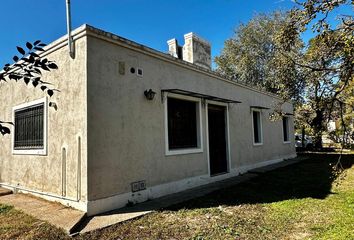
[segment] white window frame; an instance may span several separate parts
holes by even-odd
[[[202,107],[201,100],[202,99],[193,97],[176,94],[170,93],[169,93],[165,95],[164,100],[164,109],[165,115],[164,113],[165,123],[165,155],[167,156],[176,155],[187,154],[202,153],[203,151],[203,142],[202,121]],[[198,147],[196,148],[191,148],[172,150],[169,149],[168,126],[168,98],[173,98],[197,103],[197,143]]]
[[[15,155],[47,155],[47,140],[48,112],[48,97],[44,97],[39,99],[21,104],[16,106],[12,108],[12,121],[15,125],[15,111],[22,109],[25,109],[42,103],[44,104],[43,121],[43,148],[41,149],[14,149],[15,135],[15,128],[13,125],[12,130],[13,131],[12,138],[12,154]]]
[[[254,146],[259,146],[263,145],[263,135],[262,118],[262,111],[257,109],[252,109],[251,111],[252,127],[252,141]],[[254,123],[253,112],[257,112],[259,113],[260,129],[260,142],[258,143],[255,142],[254,127]]]
[[[213,176],[211,175],[210,164],[209,142],[209,132],[208,125],[209,127],[208,112],[208,105],[210,104],[214,105],[223,106],[225,107],[225,115],[226,121],[225,125],[226,129],[226,139],[227,143],[226,146],[227,166],[227,173],[224,174],[226,174],[230,173],[231,169],[231,155],[230,140],[230,136],[229,117],[229,105],[226,103],[219,102],[208,100],[207,99],[205,108],[206,110],[206,141],[208,165],[208,173],[210,177],[215,177],[220,175]]]
[[[290,132],[289,119],[291,119],[287,116],[282,117],[287,119],[287,124],[286,124],[288,136],[288,141],[284,141],[284,131],[283,118],[281,122],[282,128],[281,126],[282,130],[282,135],[283,143],[286,144],[287,144],[291,143]]]

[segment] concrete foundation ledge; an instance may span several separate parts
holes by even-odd
[[[129,192],[87,202],[87,215],[91,216],[110,211],[114,209],[122,208],[130,204],[134,204],[143,202],[164,196],[176,193],[193,188],[204,185],[234,177],[247,172],[252,169],[260,168],[263,167],[281,162],[287,159],[295,158],[297,154],[290,154],[292,155],[283,156],[279,158],[265,161],[232,169],[229,173],[211,177],[210,175],[202,175],[154,186],[149,187],[145,190],[137,192]]]
[[[87,212],[87,205],[86,201],[79,200],[61,196],[53,194],[54,193],[49,193],[27,188],[23,186],[15,185],[13,185],[9,183],[0,183],[0,187],[7,189],[15,193],[19,193],[30,194],[36,197],[38,197],[47,200],[47,201],[56,202],[68,207],[71,207],[80,211]]]
[[[0,188],[0,196],[3,196],[8,195],[13,193],[12,190],[1,187]]]

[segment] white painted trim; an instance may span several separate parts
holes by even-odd
[[[205,120],[206,118],[206,143],[208,167],[208,173],[210,177],[211,175],[210,164],[209,142],[209,132],[208,125],[209,127],[208,110],[208,106],[209,104],[221,106],[225,107],[225,116],[226,138],[227,144],[226,142],[226,147],[227,155],[226,153],[227,159],[227,173],[229,173],[231,169],[231,156],[230,141],[230,137],[229,118],[229,111],[228,104],[226,103],[218,102],[207,100],[205,109],[206,115]],[[211,176],[213,177],[215,177],[216,176]]]
[[[193,97],[176,94],[170,93],[166,93],[164,101],[164,111],[165,127],[164,125],[165,131],[165,154],[166,156],[177,155],[185,154],[202,153],[203,151],[203,144],[202,111],[201,99]],[[199,112],[197,118],[197,124],[198,128],[197,135],[197,139],[198,147],[196,148],[189,148],[185,149],[171,150],[169,149],[168,132],[168,98],[173,98],[178,99],[195,102],[197,103],[197,111]]]
[[[262,119],[263,115],[262,117],[262,111],[257,109],[252,109],[251,111],[252,127],[252,138],[253,146],[262,146],[263,144],[263,134]],[[261,138],[260,137],[261,142],[257,143],[255,143],[254,129],[254,125],[253,112],[259,112],[260,129],[260,136]]]
[[[37,105],[42,103],[44,104],[43,125],[44,130],[43,133],[43,148],[41,149],[14,149],[15,134],[12,134],[12,142],[11,146],[13,155],[47,155],[48,141],[47,142],[48,130],[48,97],[44,97],[33,101],[23,103],[12,108],[12,121],[15,125],[15,111],[32,107],[32,106]],[[12,126],[12,131],[15,132],[15,128],[16,127]]]
[[[290,120],[288,116],[286,116],[282,117],[287,119],[286,124],[288,135],[288,139],[289,139],[288,141],[284,141],[284,133],[283,122],[283,118],[281,123],[282,135],[283,143],[285,144],[289,144],[291,143],[290,136],[290,131],[289,120]]]
[[[296,154],[292,154],[281,157],[282,158],[265,161],[240,167],[233,169],[228,173],[212,177],[211,178],[209,174],[192,177],[176,181],[149,187],[145,190],[137,192],[129,192],[91,201],[88,201],[87,208],[87,212],[88,216],[90,216],[109,211],[115,209],[121,208],[126,206],[128,202],[137,203],[179,192],[206,184],[215,182],[227,179],[249,171],[249,170],[277,163],[283,161],[284,159],[288,159],[296,157]]]

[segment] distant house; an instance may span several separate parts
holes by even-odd
[[[15,125],[10,136],[0,137],[0,185],[62,203],[84,211],[91,215],[125,206],[129,202],[136,203],[238,175],[252,169],[295,157],[293,121],[293,107],[291,103],[282,104],[283,112],[288,113],[282,120],[273,122],[269,120],[269,115],[280,100],[277,96],[222,78],[211,70],[210,44],[192,33],[186,34],[184,47],[180,47],[175,39],[168,41],[169,55],[84,24],[74,31],[75,55],[73,59],[68,54],[65,36],[48,45],[44,55],[56,62],[60,69],[45,74],[43,78],[62,91],[51,98],[45,97],[41,91],[13,83],[0,84],[1,99],[0,112],[4,120],[12,120]]]
[[[327,131],[328,133],[322,136],[322,142],[326,144],[331,145],[335,143],[342,143],[343,141],[342,126],[341,119],[338,119],[334,120],[329,120],[327,123]],[[353,139],[354,133],[354,119],[353,117],[350,123],[346,126],[346,130],[349,134],[345,136],[344,140],[346,144],[353,144],[354,142],[354,137]]]

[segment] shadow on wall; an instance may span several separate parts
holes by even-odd
[[[185,209],[206,208],[224,205],[231,206],[243,204],[268,203],[292,199],[311,198],[322,199],[326,198],[329,194],[333,194],[331,191],[332,184],[338,175],[332,166],[337,162],[339,154],[307,154],[311,159],[296,164],[269,172],[263,174],[246,182],[234,186],[226,189],[219,190],[202,197],[166,208],[173,211],[185,208]],[[343,155],[341,161],[343,168],[348,170],[354,163],[354,155]]]

